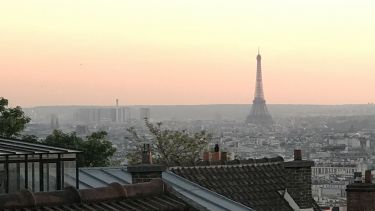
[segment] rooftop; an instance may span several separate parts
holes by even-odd
[[[40,144],[36,144],[23,141],[19,140],[6,138],[1,138],[0,136],[0,156],[15,155],[23,155],[44,154],[62,154],[75,153],[79,153],[80,151],[62,148],[49,146]]]
[[[166,186],[161,179],[155,179],[146,183],[131,184],[123,186],[118,183],[112,183],[107,187],[78,190],[72,187],[66,188],[60,191],[31,193],[33,192],[25,190],[14,194],[0,195],[0,210],[49,210],[53,211],[64,210],[81,210],[100,211],[104,210],[108,211],[123,210],[195,210],[179,198],[171,194]]]
[[[286,171],[284,167],[284,160],[280,157],[274,158],[252,159],[240,161],[234,161],[225,165],[214,165],[187,167],[174,167],[169,170],[174,173],[210,190],[259,211],[266,210],[273,210],[286,211],[293,210],[288,203],[283,197],[283,192],[286,188]]]

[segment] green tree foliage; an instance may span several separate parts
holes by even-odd
[[[108,134],[104,131],[99,131],[101,132],[95,132],[93,133],[89,136],[87,136],[87,140],[83,142],[82,143],[80,150],[82,151],[82,158],[81,162],[83,166],[90,166],[88,167],[97,166],[108,166],[110,163],[110,159],[116,151],[116,148],[112,147],[112,143],[106,140],[105,137]]]
[[[38,139],[38,137],[34,135],[23,135],[21,139],[22,140],[26,142],[38,144],[42,142]]]
[[[80,167],[102,167],[110,165],[110,159],[117,149],[112,146],[111,142],[106,139],[107,132],[103,131],[95,132],[83,139],[75,134],[77,133],[65,133],[59,130],[54,130],[52,134],[48,136],[44,139],[39,141],[33,136],[25,136],[23,140],[33,143],[38,143],[45,144],[51,146],[73,149],[81,151],[78,155],[77,162]]]
[[[27,123],[30,122],[30,118],[26,116],[22,110],[22,108],[18,106],[14,108],[12,108],[8,107],[8,100],[2,97],[0,97],[0,136],[10,138],[19,136],[21,131],[22,132],[25,128]]]
[[[76,135],[76,133],[72,133],[68,134],[63,132],[59,130],[54,130],[51,135],[49,135],[45,138],[47,139],[42,140],[42,143],[51,146],[60,147],[64,148],[80,150],[81,148],[81,146],[84,140]]]
[[[146,125],[153,137],[151,144],[153,159],[155,162],[169,166],[178,165],[194,165],[199,159],[202,152],[212,138],[211,134],[209,134],[204,131],[199,132],[191,134],[185,130],[180,131],[178,130],[164,130],[161,128],[162,124],[158,123],[155,125],[151,123],[146,119]],[[148,141],[144,138],[139,136],[136,132],[134,128],[129,128],[128,131],[132,136],[133,140],[137,142],[137,149],[129,152],[127,156],[129,163],[139,163],[141,160],[142,145]]]

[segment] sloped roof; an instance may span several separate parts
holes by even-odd
[[[86,189],[82,190],[77,190],[71,187],[62,191],[44,192],[33,193],[26,190],[13,194],[0,195],[0,210],[48,210],[52,211],[69,210],[109,211],[126,210],[166,210],[195,210],[179,198],[169,193],[161,179],[155,179],[149,182],[122,186],[117,183],[112,183],[107,187]]]
[[[241,161],[241,164],[224,165],[185,167],[175,167],[170,169],[170,171],[195,183],[219,194],[259,211],[267,210],[288,211],[292,211],[293,210],[288,203],[283,197],[282,193],[286,187],[286,179],[285,177],[286,171],[283,165],[283,160],[280,156],[276,158],[268,159],[252,159],[245,161]]]
[[[132,182],[131,175],[122,167],[85,167],[83,168],[79,168],[79,189],[84,189],[102,187],[106,187],[111,183],[116,182],[122,185],[130,184]],[[69,171],[65,173],[65,183],[68,185],[75,186],[75,181],[76,183],[75,177],[76,171]]]
[[[13,155],[19,155],[40,154],[58,154],[75,153],[79,153],[80,151],[63,148],[50,146],[47,145],[30,143],[16,139],[14,139],[4,138],[0,137],[0,156]]]

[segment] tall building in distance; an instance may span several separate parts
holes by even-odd
[[[58,129],[59,129],[59,123],[58,116],[55,114],[51,114],[50,118],[51,122],[50,120],[50,125],[51,129],[55,130]]]
[[[140,120],[143,121],[145,119],[150,119],[150,109],[148,108],[140,108]]]
[[[261,60],[261,56],[258,49],[258,54],[256,58],[257,62],[256,83],[254,101],[253,99],[253,104],[251,108],[250,114],[248,116],[245,123],[249,123],[263,126],[268,127],[272,126],[273,122],[271,115],[269,114],[264,96],[262,77]]]

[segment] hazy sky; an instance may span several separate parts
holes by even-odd
[[[30,106],[41,105],[112,105],[118,97],[121,104],[227,104],[248,103],[252,102],[255,86],[256,56],[257,46],[261,48],[265,97],[269,104],[342,104],[375,102],[375,1],[343,0],[280,1],[220,0],[85,0],[0,0],[0,95],[9,99],[12,105]]]

